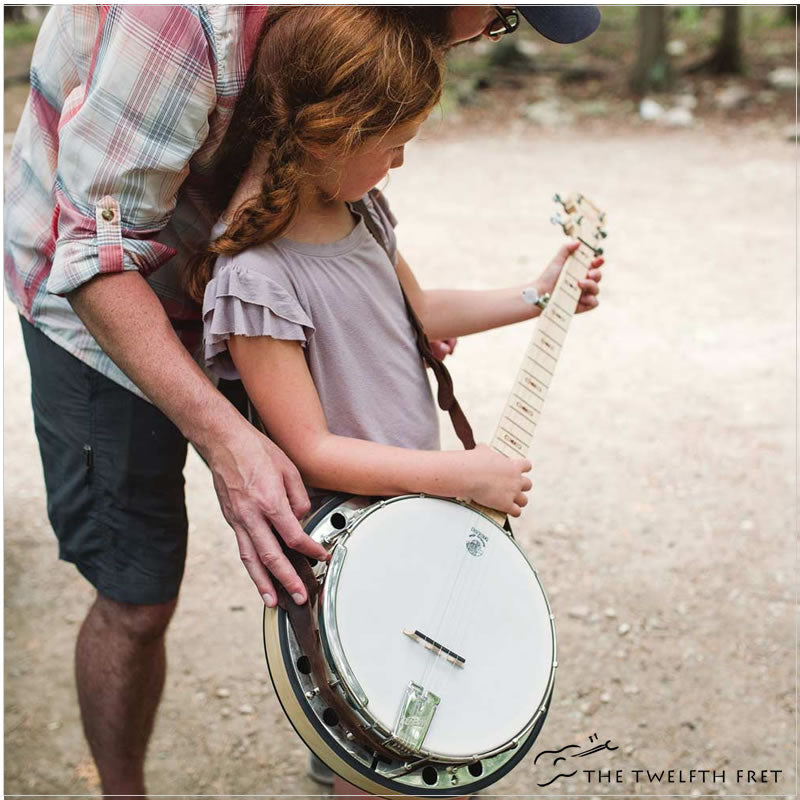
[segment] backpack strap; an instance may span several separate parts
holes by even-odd
[[[398,279],[408,316],[416,335],[417,347],[424,362],[433,372],[438,384],[437,400],[440,408],[449,414],[456,433],[465,449],[472,449],[476,446],[472,429],[460,405],[455,397],[452,377],[443,362],[433,352],[420,320],[411,305],[401,284]],[[392,262],[388,247],[376,222],[362,198],[351,205],[355,211],[361,215],[368,230]],[[381,203],[382,198],[379,192],[374,190],[369,194],[373,202]]]

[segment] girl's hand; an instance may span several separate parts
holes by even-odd
[[[577,282],[582,291],[577,308],[576,313],[581,313],[596,308],[599,303],[599,283],[602,278],[601,269],[605,259],[601,256],[594,259],[591,263],[585,279]],[[552,293],[562,269],[569,255],[580,246],[580,242],[570,242],[562,246],[540,277],[536,282],[537,288],[542,295],[546,292]]]
[[[453,353],[457,342],[457,338],[452,338],[450,339],[430,341],[432,351],[436,357],[442,360],[448,355]]]
[[[527,498],[524,493],[530,490],[533,482],[524,474],[532,469],[532,464],[526,459],[512,459],[497,453],[484,444],[480,444],[475,449],[463,452],[465,492],[469,499],[514,517],[520,516],[521,510],[527,503]]]

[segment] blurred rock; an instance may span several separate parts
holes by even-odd
[[[734,84],[726,87],[718,91],[714,98],[714,103],[717,108],[727,111],[734,110],[743,107],[751,99],[751,92],[742,86]]]
[[[239,707],[238,712],[242,715],[252,715],[255,711],[254,707],[249,704],[244,704]]]
[[[641,118],[646,121],[654,121],[659,119],[664,115],[665,111],[662,105],[650,98],[644,98],[641,102],[639,108],[639,113]]]
[[[617,631],[620,636],[626,635],[631,631],[631,627],[628,623],[623,623],[618,626]]]
[[[589,612],[588,608],[584,607],[577,607],[572,609],[568,612],[568,616],[575,619],[584,619],[588,616]]]
[[[783,136],[786,140],[791,141],[796,141],[800,132],[800,125],[794,123],[784,128],[783,132]]]
[[[216,692],[216,697],[221,698],[226,698],[230,696],[230,691],[226,688],[219,688]]]
[[[698,102],[696,96],[690,93],[685,93],[676,96],[674,99],[675,106],[678,107],[693,110],[697,107]]]
[[[776,91],[769,89],[759,91],[756,95],[756,100],[760,103],[764,104],[768,104],[772,103],[777,99],[778,95]]]
[[[615,609],[609,607],[605,609],[604,614],[608,619],[615,619],[617,616]]]
[[[768,75],[768,81],[771,86],[779,90],[794,90],[797,83],[797,74],[794,67],[779,67],[772,71]]]
[[[685,41],[676,39],[677,40],[671,40],[667,43],[666,48],[667,54],[674,57],[678,57],[686,54],[688,50],[688,47]]]
[[[677,127],[691,127],[694,123],[694,116],[691,110],[687,108],[675,107],[666,112],[659,121],[666,125]]]
[[[529,120],[544,127],[558,127],[572,124],[574,120],[574,116],[571,111],[564,108],[556,98],[539,101],[525,106],[521,110],[522,115]]]
[[[517,43],[517,47],[520,52],[531,59],[542,53],[542,46],[533,40],[521,39]]]
[[[610,110],[610,106],[607,101],[600,99],[595,99],[581,102],[577,104],[577,109],[582,115],[589,116],[603,116],[608,114]]]

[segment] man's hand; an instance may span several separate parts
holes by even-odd
[[[244,426],[233,436],[216,446],[207,458],[223,514],[235,532],[242,562],[267,606],[274,607],[278,599],[271,576],[278,580],[299,605],[306,601],[307,593],[304,585],[284,553],[276,534],[292,549],[319,560],[329,560],[326,549],[304,533],[298,521],[309,509],[308,497],[297,469],[276,445],[243,420]]]
[[[577,282],[582,291],[578,304],[576,313],[581,313],[597,307],[599,303],[599,283],[602,278],[601,268],[604,263],[604,257],[596,257],[591,263],[585,279]],[[552,293],[562,269],[569,255],[580,247],[580,242],[570,242],[563,245],[536,282],[537,287],[541,294],[547,292]]]

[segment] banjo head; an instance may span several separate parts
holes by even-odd
[[[375,502],[366,498],[338,498],[319,510],[306,526],[307,533],[333,550],[331,563],[316,567],[325,580],[317,608],[320,638],[332,685],[344,696],[376,738],[398,752],[397,760],[378,759],[337,723],[316,694],[301,651],[284,611],[265,609],[265,648],[272,681],[289,719],[309,747],[338,774],[364,790],[380,796],[407,795],[449,796],[479,790],[497,781],[522,759],[542,728],[552,693],[556,663],[554,626],[550,608],[536,573],[512,537],[481,513],[458,501],[414,495]]]
[[[429,497],[409,496],[385,501],[364,512],[338,547],[323,590],[321,629],[334,665],[346,686],[381,728],[397,733],[415,747],[439,759],[465,760],[492,752],[520,738],[542,711],[552,686],[555,658],[555,641],[552,614],[536,574],[514,540],[487,517],[462,503]]]

